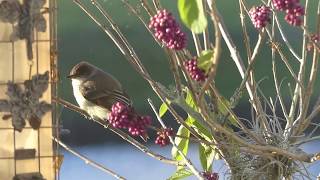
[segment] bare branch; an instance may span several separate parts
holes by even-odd
[[[92,166],[108,174],[109,174],[115,178],[121,180],[126,180],[126,178],[125,178],[111,170],[96,162],[91,160],[87,157],[77,152],[62,142],[57,139],[58,138],[52,137],[53,140],[59,144],[59,145],[72,154],[76,156],[82,160],[87,164]]]

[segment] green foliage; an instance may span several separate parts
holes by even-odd
[[[167,179],[168,180],[179,180],[187,177],[193,175],[193,174],[190,170],[185,168],[180,168],[182,169],[178,169],[172,176]]]
[[[227,99],[222,96],[220,96],[220,101],[218,101],[218,106],[217,104],[219,112],[224,116],[228,116],[227,118],[229,121],[228,122],[235,126],[238,126],[237,121],[237,117],[233,116],[235,115],[230,114],[227,108],[230,108],[230,103]]]
[[[209,130],[208,130],[202,125],[194,118],[192,116],[188,116],[187,120],[186,118],[186,123],[195,129],[196,132],[201,135],[201,137],[205,138],[206,140],[211,141],[213,138]]]
[[[189,89],[188,88],[186,96],[185,101],[187,104],[189,106],[196,111],[197,111],[196,106],[196,105],[193,98],[191,93]]]
[[[208,146],[204,144],[200,143],[199,146],[199,156],[201,163],[202,166],[205,171],[210,171],[212,167],[213,160],[219,158],[217,151],[216,153],[213,146]],[[213,139],[212,133],[194,118],[192,116],[188,115],[188,118],[186,119],[186,123],[196,130],[196,132],[202,137],[208,141],[211,142]],[[196,110],[196,106],[191,94],[190,91],[187,91],[186,102],[189,106],[195,110]]]
[[[195,129],[196,132],[206,139],[206,140],[211,141],[213,138],[209,130],[208,130],[199,122],[192,116],[189,114],[188,113],[188,118],[186,119],[186,123]],[[188,90],[187,93],[185,101],[189,107],[193,109],[195,111],[197,111],[197,107],[195,103],[193,98],[192,97],[190,90]]]
[[[188,151],[189,144],[189,140],[190,134],[189,130],[182,125],[181,125],[178,130],[177,135],[180,136],[182,137],[179,137],[175,137],[174,143],[178,146],[179,150],[180,150],[186,155]],[[177,160],[178,161],[182,161],[183,159],[183,158],[178,151],[178,149],[174,147],[173,147],[171,152],[173,159]]]
[[[159,109],[159,116],[161,117],[167,112],[168,108],[169,107],[165,104],[167,103],[162,103],[162,104]]]
[[[199,57],[198,58],[198,67],[202,69],[203,69],[207,74],[212,64],[212,60],[214,53],[212,50],[205,50],[207,51],[202,51]]]
[[[178,0],[178,8],[180,16],[183,22],[192,32],[196,33],[200,33],[204,31],[207,26],[207,21],[203,8],[202,0]]]
[[[205,144],[200,143],[199,146],[199,155],[200,161],[204,171],[211,171],[212,167],[212,166],[214,159],[219,159],[218,153],[213,149],[213,147],[205,145]]]

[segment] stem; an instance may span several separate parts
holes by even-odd
[[[216,8],[213,1],[212,2],[211,12],[217,17],[218,26],[221,32],[222,36],[226,43],[230,52],[231,56],[231,57],[234,61],[240,74],[242,79],[244,79],[245,73],[245,66],[244,66],[242,58],[241,58],[238,50],[231,38],[222,19],[220,14]],[[263,111],[261,103],[255,92],[254,94],[254,89],[252,88],[248,82],[246,82],[246,87],[252,104],[257,114],[262,114]],[[263,127],[267,132],[271,130],[269,128],[267,125],[267,119],[263,116],[261,120],[262,122]],[[253,78],[251,81],[254,82]]]
[[[162,8],[159,0],[153,0],[153,4],[157,11],[161,9]]]
[[[149,16],[153,16],[155,13],[151,7],[150,6],[147,0],[140,0],[141,5],[142,5],[148,14]]]
[[[72,149],[68,146],[57,139],[58,138],[52,137],[53,140],[59,144],[59,145],[72,154],[76,156],[82,160],[87,164],[92,166],[108,174],[109,174],[117,179],[122,180],[126,180],[126,178],[125,178],[111,170],[96,162],[91,160],[87,157],[79,153]]]
[[[301,62],[301,59],[297,54],[291,45],[282,29],[282,28],[281,24],[280,24],[277,16],[275,15],[274,14],[276,24],[277,24],[278,29],[283,40],[291,53],[295,58],[297,60],[300,62]]]
[[[201,53],[202,50],[201,45],[199,38],[196,34],[192,32],[192,36],[194,41],[195,49],[196,47],[197,56],[199,57]]]
[[[204,49],[204,50],[208,50],[210,47],[210,40],[209,35],[208,26],[207,26],[204,31],[203,33]],[[205,0],[202,0],[203,7],[203,11],[205,12],[206,15],[207,9],[207,3],[206,5]]]
[[[292,123],[288,125],[293,125],[293,120],[295,115],[296,105],[297,107],[298,97],[300,102],[299,111],[299,115],[295,121],[300,121],[300,119],[304,119],[306,115],[307,109],[305,109],[304,104],[305,104],[304,99],[304,92],[305,92],[298,84],[298,82],[296,82],[296,84],[294,92],[294,96],[292,101],[289,115],[290,123]],[[304,86],[304,80],[306,61],[307,53],[306,49],[307,41],[308,41],[307,36],[307,32],[305,28],[303,32],[302,52],[302,57],[300,62],[300,66],[298,76],[299,83],[300,81],[302,85],[303,88]],[[303,27],[306,27],[307,25],[307,18],[308,10],[307,12],[309,1],[310,0],[306,0],[305,5],[305,13]],[[291,130],[288,132],[292,132],[292,128],[288,129]],[[288,136],[292,133],[288,133],[287,136]]]
[[[305,115],[302,117],[305,117],[310,103],[311,96],[313,92],[315,82],[318,68],[318,60],[319,60],[318,56],[318,52],[317,52],[314,47],[314,51],[312,64],[310,76],[308,85],[304,94],[305,97],[304,102],[305,104],[303,105],[305,109]],[[302,133],[308,126],[310,124],[310,120],[306,121],[308,120],[304,118],[302,120],[301,118],[301,123],[299,125],[298,129],[294,135],[298,135]],[[297,123],[299,122],[295,122],[294,125]]]
[[[250,60],[252,55],[251,55],[252,53],[251,52],[250,41],[247,31],[245,24],[245,16],[243,12],[243,10],[244,2],[241,0],[239,0],[240,16],[242,31],[244,39],[244,43],[247,51],[248,60]]]
[[[199,94],[198,97],[197,101],[200,102],[205,92],[209,87],[210,83],[214,80],[217,70],[218,64],[220,58],[221,52],[221,33],[219,29],[216,17],[214,14],[211,14],[211,17],[214,25],[215,33],[215,45],[214,52],[212,60],[212,63],[208,77],[201,89]]]

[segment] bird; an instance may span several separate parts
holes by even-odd
[[[124,90],[120,82],[114,77],[110,74],[91,64],[85,61],[81,61],[72,68],[67,78],[71,79],[72,83],[73,90],[73,94],[77,102],[81,109],[87,112],[90,118],[94,119],[98,118],[103,120],[107,120],[108,116],[111,111],[111,106],[117,102],[120,102],[128,106],[132,106],[132,102],[130,98]]]

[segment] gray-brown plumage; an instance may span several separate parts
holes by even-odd
[[[112,76],[111,74],[107,73],[87,62],[80,62],[72,68],[68,77],[72,79],[73,92],[77,102],[82,109],[88,112],[89,115],[93,118],[97,117],[101,119],[105,119],[107,118],[113,104],[117,102],[121,102],[127,105],[131,106],[131,101],[129,97],[125,92],[122,87],[119,81]]]

